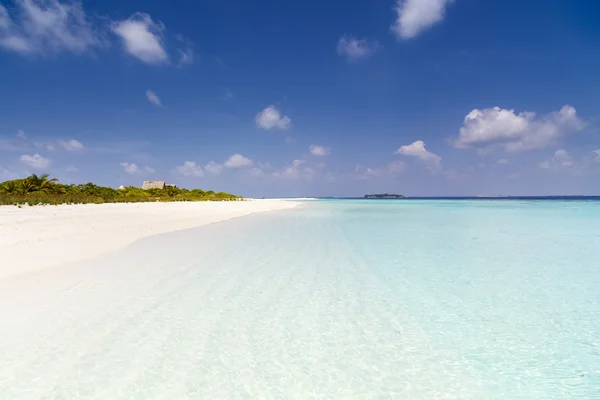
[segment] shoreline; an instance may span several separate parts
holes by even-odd
[[[43,206],[0,206],[0,252],[3,256],[3,266],[0,270],[0,278],[88,259],[91,259],[122,248],[140,239],[159,234],[198,227],[242,216],[263,212],[290,209],[299,206],[301,202],[281,200],[262,200],[248,199],[248,201],[206,202],[170,202],[83,204]]]

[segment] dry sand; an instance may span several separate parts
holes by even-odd
[[[119,249],[139,239],[152,235],[201,226],[253,213],[293,208],[302,203],[282,200],[251,200],[242,202],[133,203],[121,204],[94,204],[24,207],[0,206],[0,278],[35,270],[91,258]]]

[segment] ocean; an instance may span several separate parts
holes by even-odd
[[[24,289],[13,301],[32,305],[27,317],[12,311],[9,303],[0,312],[0,399],[425,399],[600,399],[600,201],[525,200],[507,199],[501,201],[461,200],[313,200],[293,210],[252,215],[194,229],[150,237],[119,251],[92,261],[60,267],[73,283],[69,291],[53,291],[51,271],[36,273],[46,283],[44,292],[36,291],[37,286],[12,279]]]

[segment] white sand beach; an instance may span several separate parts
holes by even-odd
[[[302,203],[282,200],[250,200],[242,202],[197,202],[151,203],[97,204],[21,207],[7,206],[0,207],[0,254],[2,254],[2,267],[0,267],[0,278],[35,270],[91,258],[119,249],[141,238],[157,234],[197,227],[253,213],[293,208]]]

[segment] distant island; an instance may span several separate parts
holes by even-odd
[[[406,198],[405,196],[397,194],[389,194],[385,193],[387,194],[367,194],[363,197],[366,199],[402,199]]]

